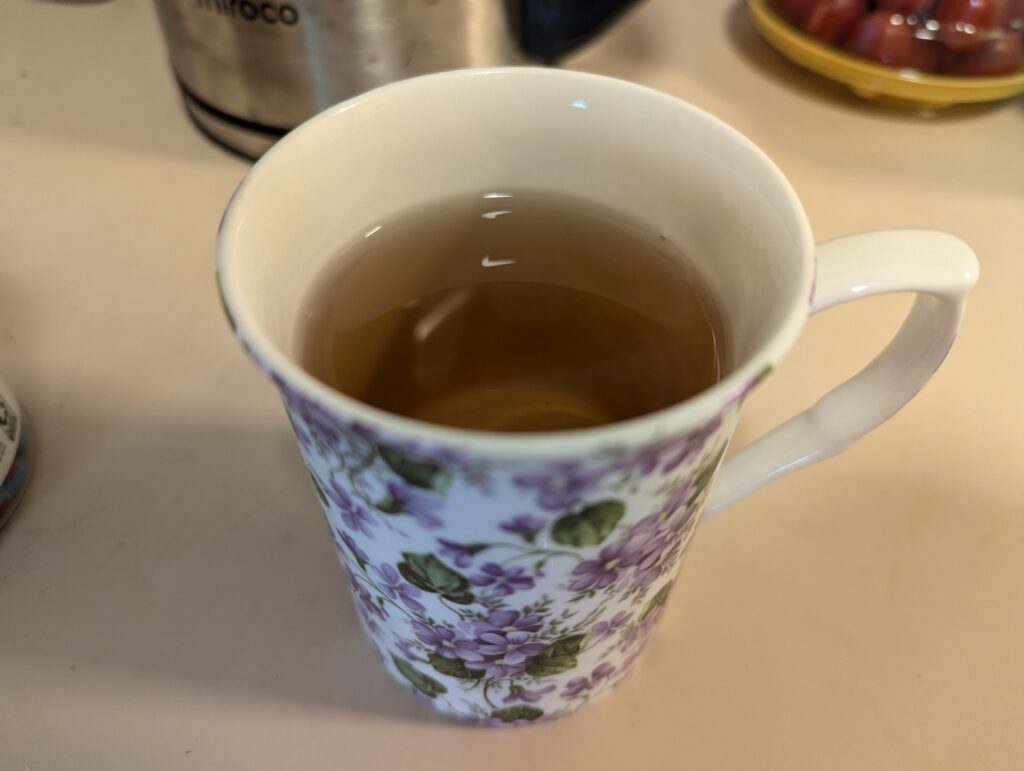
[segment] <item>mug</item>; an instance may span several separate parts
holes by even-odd
[[[524,724],[564,716],[603,693],[628,673],[658,621],[697,521],[783,474],[837,453],[891,416],[923,386],[942,361],[956,334],[967,292],[977,279],[977,259],[964,242],[933,231],[887,231],[856,235],[815,245],[804,210],[782,173],[756,146],[723,122],[680,100],[641,86],[591,74],[529,68],[445,72],[388,85],[331,108],[289,134],[253,167],[228,206],[218,240],[218,281],[225,308],[239,341],[279,388],[369,638],[392,676],[443,712],[465,721],[490,725]],[[383,412],[332,390],[306,373],[297,361],[304,302],[340,249],[408,209],[453,196],[503,196],[525,188],[584,198],[647,224],[687,254],[718,299],[732,364],[718,383],[689,400],[645,416],[585,430],[528,434],[500,434],[440,427]],[[722,463],[744,399],[792,347],[810,313],[874,294],[909,291],[918,295],[898,334],[871,364],[809,408]]]

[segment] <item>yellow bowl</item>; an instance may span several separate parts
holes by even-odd
[[[844,52],[798,31],[773,11],[766,0],[746,0],[756,27],[764,38],[782,54],[800,66],[845,85],[861,97],[887,99],[922,107],[938,108],[960,103],[982,102],[1008,98],[1024,93],[1024,71],[1008,76],[971,78],[924,74],[914,70],[894,68],[871,62]]]

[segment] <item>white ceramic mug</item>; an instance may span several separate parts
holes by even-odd
[[[940,364],[956,334],[966,294],[977,278],[977,260],[969,248],[954,237],[932,231],[884,231],[815,244],[804,212],[788,181],[765,155],[736,131],[693,106],[638,85],[576,72],[522,68],[444,73],[389,85],[328,110],[287,136],[254,167],[229,204],[219,239],[219,280],[226,309],[241,342],[280,388],[370,638],[391,673],[449,715],[486,724],[520,724],[567,714],[626,674],[658,617],[700,512],[713,512],[788,471],[839,452],[892,415],[920,389]],[[651,226],[690,256],[719,300],[734,364],[718,384],[687,401],[643,417],[587,430],[544,434],[496,434],[443,428],[391,415],[339,394],[312,378],[297,364],[303,305],[326,265],[376,226],[434,199],[514,192],[539,189],[587,199]],[[894,339],[870,365],[805,411],[727,460],[714,481],[744,398],[792,347],[809,314],[875,293],[917,291],[912,311]]]

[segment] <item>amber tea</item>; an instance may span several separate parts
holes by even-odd
[[[493,193],[439,202],[371,226],[363,237],[345,247],[318,282],[307,302],[299,344],[303,363],[311,374],[341,392],[386,411],[440,425],[499,432],[551,431],[587,428],[643,415],[685,400],[714,384],[720,378],[724,358],[719,318],[712,295],[684,254],[652,229],[582,200],[535,192]]]

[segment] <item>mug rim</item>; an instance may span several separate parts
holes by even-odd
[[[371,424],[420,441],[468,446],[487,453],[569,452],[601,446],[631,445],[703,425],[748,394],[792,347],[806,322],[813,287],[815,256],[814,241],[807,215],[790,182],[768,155],[742,133],[715,116],[679,98],[647,86],[599,74],[540,67],[493,67],[445,71],[394,82],[358,95],[322,111],[288,133],[255,163],[230,197],[218,229],[216,252],[216,280],[225,312],[237,338],[258,366],[311,397],[315,402],[357,422]],[[653,412],[620,421],[582,429],[535,432],[501,432],[451,427],[427,422],[385,411],[335,390],[307,372],[266,334],[237,286],[238,266],[243,258],[236,245],[238,232],[243,228],[248,190],[261,183],[286,154],[319,128],[347,112],[406,91],[440,87],[449,82],[479,77],[510,78],[561,78],[568,83],[582,81],[635,94],[644,100],[669,102],[672,109],[685,111],[746,148],[769,174],[796,221],[800,241],[801,295],[808,298],[807,305],[794,300],[776,331],[718,382],[689,398]]]

